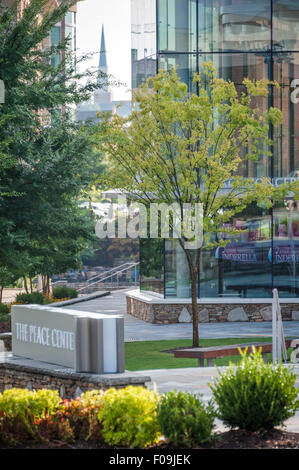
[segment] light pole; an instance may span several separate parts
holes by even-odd
[[[0,80],[0,104],[4,104],[5,100],[5,88],[4,81],[2,80]]]

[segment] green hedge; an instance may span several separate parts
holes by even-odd
[[[76,298],[78,297],[78,293],[75,289],[65,286],[60,286],[53,289],[53,293],[52,294],[53,298],[58,299],[62,299],[69,298],[71,299]]]
[[[33,292],[29,294],[25,293],[18,294],[16,298],[16,303],[23,304],[39,304],[43,305],[49,303],[49,299],[46,296],[39,292]]]

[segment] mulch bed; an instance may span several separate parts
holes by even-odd
[[[278,430],[274,430],[257,433],[249,433],[245,431],[236,430],[226,432],[217,434],[213,442],[202,445],[197,449],[299,449],[299,433],[295,433]],[[13,448],[26,449],[112,449],[118,449],[115,447],[109,447],[103,443],[95,444],[91,442],[81,441],[77,441],[71,444],[67,444],[61,441],[57,441],[47,444],[28,443],[21,446],[16,446]],[[150,449],[175,449],[175,446],[169,444],[165,441],[161,441],[157,446],[150,447]],[[11,447],[0,445],[0,449],[7,449]]]
[[[10,321],[6,321],[0,322],[0,333],[6,333],[11,331],[11,321],[9,320]]]
[[[274,429],[276,430],[266,431],[258,433],[251,433],[240,430],[233,430],[222,433],[218,435],[218,439],[211,443],[203,445],[202,448],[215,449],[299,449],[299,433],[294,433]]]

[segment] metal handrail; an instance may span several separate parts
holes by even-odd
[[[100,278],[97,280],[101,281],[101,278],[109,273],[111,273],[111,275],[113,275],[112,271],[114,271],[118,269],[127,265],[129,265],[128,268],[129,269],[132,265],[134,263],[127,262],[119,266],[112,268],[111,269],[98,274],[94,275],[90,278],[85,281],[88,283],[90,283],[90,281],[94,280],[98,278]],[[59,280],[54,282],[53,281],[52,286],[54,286],[60,284],[65,284],[65,280]]]
[[[135,267],[141,263],[137,262],[136,263],[132,263],[132,264],[123,269],[113,273],[101,279],[91,283],[89,283],[83,287],[79,289],[77,289],[77,292],[79,292],[91,286],[100,282],[102,282],[108,279],[118,275],[134,267],[137,268]],[[121,266],[123,266],[122,264]],[[136,279],[135,280],[136,282]]]
[[[116,269],[118,269],[131,263],[127,262],[119,266],[112,268],[109,270],[103,272],[99,274],[97,274],[93,276],[89,279],[86,281],[88,282],[102,276],[107,274]]]

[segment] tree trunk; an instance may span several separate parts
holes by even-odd
[[[191,271],[190,274],[191,288],[192,306],[193,328],[193,342],[192,347],[199,347],[199,341],[198,322],[199,318],[198,314],[197,297],[197,276],[193,271],[193,275],[191,277]]]
[[[0,303],[2,303],[3,290],[3,286],[0,286]]]
[[[42,278],[42,288],[43,294],[48,295],[50,295],[50,275],[43,275]]]
[[[42,293],[45,294],[46,294],[46,276],[44,275],[42,275]]]
[[[189,270],[189,274],[191,285],[191,301],[192,301],[191,305],[193,324],[193,342],[192,347],[199,347],[199,333],[198,328],[199,318],[197,300],[197,284],[198,278],[200,257],[201,249],[199,248],[193,250],[185,248],[182,239],[178,239],[182,248],[185,253],[187,259]],[[193,256],[194,260],[194,265],[192,259],[191,250],[195,256]]]
[[[200,250],[198,249],[196,250],[195,261],[193,265],[192,257],[189,250],[184,249],[185,253],[188,263],[190,280],[191,284],[191,298],[192,302],[191,306],[193,322],[193,342],[192,347],[199,347],[199,340],[198,323],[199,317],[198,313],[197,296],[197,290],[198,270],[200,255]]]
[[[23,277],[24,285],[25,290],[28,295],[29,293],[28,288],[27,281],[26,277]]]
[[[47,294],[49,297],[50,293],[50,276],[51,275],[47,274]]]
[[[33,288],[32,279],[31,277],[29,278],[30,282],[30,288],[31,294],[33,292]]]

